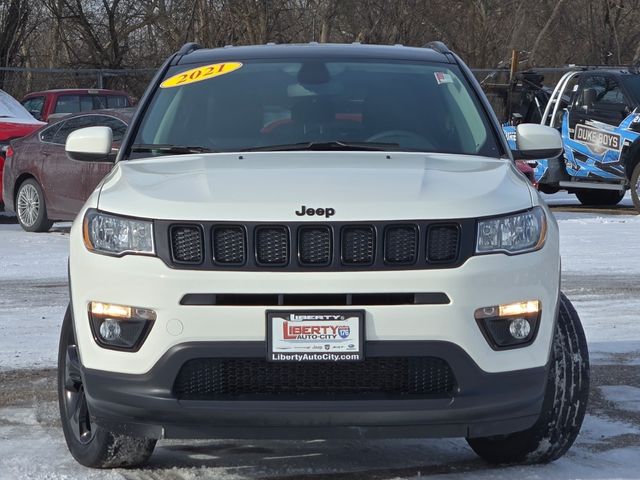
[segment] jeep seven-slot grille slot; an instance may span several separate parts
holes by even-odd
[[[459,234],[457,225],[437,225],[429,228],[427,244],[428,246],[427,260],[431,262],[449,262],[455,259],[458,250]]]
[[[241,265],[245,263],[246,259],[246,240],[243,227],[239,226],[222,226],[213,228],[213,257],[215,262],[226,265]]]
[[[320,266],[329,264],[331,260],[331,232],[329,227],[323,226],[312,227],[301,227],[299,231],[299,241],[298,245],[299,253],[299,260],[302,265]]]
[[[341,247],[342,257],[342,262],[346,264],[352,264],[368,265],[373,263],[375,252],[375,233],[373,227],[365,226],[360,227],[345,227],[342,232],[342,243]]]
[[[470,219],[444,222],[421,221],[396,223],[383,222],[357,223],[335,222],[324,224],[310,224],[302,222],[283,224],[252,223],[238,224],[211,222],[175,223],[168,221],[155,221],[155,240],[158,254],[169,266],[177,268],[218,270],[222,269],[265,270],[287,270],[306,271],[310,270],[407,269],[450,268],[460,265],[473,254],[475,239],[475,222]]]
[[[174,225],[170,229],[171,241],[171,251],[172,257],[175,262],[187,264],[200,264],[203,260],[203,245],[202,232],[198,226]]]
[[[289,260],[289,235],[286,227],[278,226],[256,227],[256,243],[255,256],[258,263],[262,265],[285,266]]]
[[[280,362],[270,362],[262,358],[204,358],[189,360],[181,368],[175,380],[173,390],[175,396],[181,400],[281,400],[307,398],[339,398],[346,395],[358,395],[358,399],[368,396],[382,398],[412,398],[428,396],[450,396],[454,393],[456,384],[455,377],[449,364],[441,358],[424,356],[426,357],[370,357],[361,362],[302,362],[298,363]]]

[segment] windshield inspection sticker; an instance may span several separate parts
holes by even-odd
[[[443,72],[434,72],[435,77],[438,84],[453,83],[453,80],[450,74]]]
[[[230,73],[242,67],[242,63],[238,62],[225,62],[198,67],[175,75],[163,81],[160,87],[163,88],[169,88],[181,86],[213,78]]]

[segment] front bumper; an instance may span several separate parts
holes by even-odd
[[[113,373],[83,368],[83,374],[90,411],[95,422],[111,431],[152,438],[355,438],[398,437],[475,437],[510,433],[531,427],[540,414],[546,382],[546,366],[500,373],[485,373],[461,348],[448,342],[426,341],[401,341],[367,342],[365,357],[432,355],[444,359],[451,367],[456,377],[457,387],[451,396],[413,399],[339,400],[322,397],[300,400],[248,400],[216,401],[200,400],[180,401],[175,397],[173,383],[182,365],[190,359],[214,356],[224,358],[266,357],[265,342],[196,342],[177,345],[167,351],[149,372],[139,375]]]
[[[274,438],[453,436],[474,437],[508,433],[527,429],[539,418],[546,381],[546,373],[558,304],[560,267],[557,225],[550,220],[546,246],[535,252],[513,256],[497,254],[470,257],[462,266],[450,269],[338,272],[287,272],[199,271],[171,269],[158,258],[132,255],[116,258],[88,252],[82,242],[81,221],[72,226],[70,261],[71,291],[75,331],[90,410],[95,422],[109,429],[137,436],[155,437]],[[400,305],[304,306],[302,310],[359,309],[365,311],[365,357],[433,355],[448,362],[456,378],[456,390],[445,397],[319,399],[179,400],[173,391],[177,373],[187,360],[199,358],[266,358],[266,310],[295,309],[273,305],[180,305],[180,300],[188,294],[349,294],[403,293],[410,292],[443,292],[451,303],[435,305],[407,304]],[[158,315],[142,347],[136,352],[113,351],[100,347],[93,338],[86,309],[90,301],[104,302],[153,309]],[[476,308],[537,299],[542,307],[537,336],[530,346],[495,352],[484,337],[474,317]]]
[[[513,370],[522,370],[546,365],[549,354],[559,292],[559,260],[553,238],[549,238],[545,247],[537,252],[511,257],[501,254],[472,257],[459,268],[438,270],[335,272],[231,272],[172,270],[157,258],[130,255],[116,258],[90,253],[82,246],[81,234],[72,234],[70,265],[71,275],[71,294],[79,352],[83,365],[90,369],[140,375],[150,371],[165,353],[177,345],[190,342],[264,342],[266,337],[266,310],[296,309],[274,305],[246,306],[180,305],[180,301],[186,294],[209,293],[311,293],[444,292],[452,302],[445,305],[372,305],[347,307],[365,310],[365,341],[383,341],[429,340],[449,342],[461,347],[483,371],[494,373]],[[88,305],[91,300],[154,309],[157,313],[157,319],[143,345],[136,353],[108,350],[100,347],[93,338],[87,314]],[[483,336],[474,318],[474,311],[481,307],[535,299],[541,302],[542,312],[536,340],[528,347],[495,352]],[[321,307],[307,306],[300,308],[324,310],[346,308],[326,305]],[[79,228],[77,221],[72,229]]]

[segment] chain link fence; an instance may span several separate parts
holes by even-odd
[[[64,88],[104,88],[127,91],[135,100],[139,99],[156,70],[154,69],[140,69],[118,70],[93,69],[25,68],[3,67],[0,70],[0,88],[19,100],[30,92]]]

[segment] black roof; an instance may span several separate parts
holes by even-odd
[[[179,58],[178,65],[223,61],[258,59],[267,59],[322,58],[377,59],[414,60],[444,63],[451,63],[448,57],[430,48],[407,47],[399,45],[391,46],[384,45],[354,44],[311,43],[307,44],[271,44],[256,46],[233,46],[211,49],[197,49]]]

